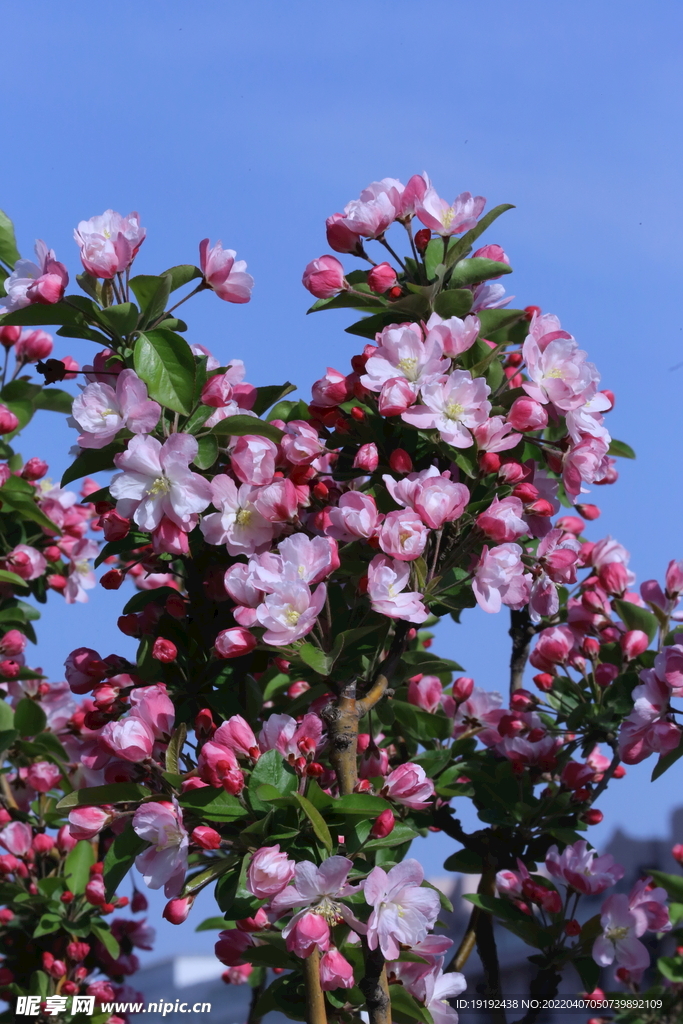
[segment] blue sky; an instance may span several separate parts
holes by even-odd
[[[639,580],[661,576],[670,557],[683,558],[680,530],[683,367],[683,321],[679,296],[683,207],[680,194],[683,8],[670,0],[611,3],[490,0],[483,8],[455,0],[348,0],[343,4],[207,1],[192,5],[173,0],[119,3],[99,9],[80,0],[57,6],[41,1],[31,11],[9,6],[3,13],[3,108],[0,204],[14,220],[24,255],[41,236],[76,273],[75,224],[105,209],[138,210],[149,233],[136,267],[147,274],[197,259],[198,240],[208,235],[237,250],[257,280],[252,303],[232,307],[205,293],[186,308],[191,341],[205,344],[222,357],[241,356],[255,385],[293,380],[306,389],[329,365],[344,369],[358,344],[342,330],[350,320],[343,312],[305,317],[309,297],[299,283],[304,264],[327,250],[323,222],[372,180],[427,170],[441,194],[450,198],[465,189],[515,206],[486,237],[506,248],[516,273],[506,282],[521,306],[532,303],[556,314],[587,350],[618,398],[609,429],[637,449],[638,461],[622,464],[619,484],[592,493],[604,515],[587,533],[594,540],[608,531],[629,547]],[[98,646],[102,654],[132,651],[114,625],[122,596],[97,590],[88,606],[67,608],[53,598],[41,627],[38,662],[57,679],[67,652],[80,644]],[[592,832],[596,843],[617,823],[634,835],[664,834],[681,785],[674,770],[649,787],[650,761],[613,786],[600,802],[607,822]],[[441,631],[440,650],[456,659],[487,689],[506,688],[506,619],[473,611]],[[21,451],[47,457],[58,480],[75,436],[58,417],[45,413],[26,432]],[[59,338],[54,352],[90,361],[91,344]],[[425,863],[436,872],[446,845],[435,840],[425,850]],[[156,954],[173,949],[179,934],[169,926]]]

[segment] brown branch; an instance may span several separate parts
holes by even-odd
[[[263,979],[257,985],[253,987],[251,997],[247,1024],[261,1024],[262,1018],[262,1014],[256,1011],[261,998],[266,988],[267,979],[265,969],[263,969]]]
[[[357,743],[359,718],[356,699],[356,684],[354,680],[345,686],[336,704],[323,709],[323,716],[328,724],[331,743],[330,760],[335,770],[340,794],[345,795],[352,793],[358,779],[357,770]]]
[[[320,951],[315,947],[310,955],[304,960],[303,966],[306,991],[307,1013],[306,1020],[308,1024],[327,1024],[327,1017],[325,1005],[325,999],[320,982]]]
[[[473,951],[476,941],[476,932],[480,909],[475,906],[471,912],[468,926],[461,942],[448,966],[444,968],[444,972],[455,971],[461,971]]]
[[[510,616],[511,624],[509,632],[513,642],[510,663],[510,694],[522,687],[524,673],[530,650],[531,641],[536,631],[531,621],[527,607],[520,610],[511,609]]]
[[[391,1002],[384,958],[379,947],[374,950],[370,950],[367,945],[367,941],[364,937],[362,941],[365,964],[365,975],[359,986],[365,998],[368,1011],[370,1024],[391,1024],[392,1020],[391,1007]]]

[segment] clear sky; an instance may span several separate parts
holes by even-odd
[[[683,316],[680,309],[683,144],[681,138],[683,8],[676,1],[493,0],[477,5],[456,0],[347,0],[343,3],[203,0],[200,5],[170,0],[94,5],[77,0],[59,6],[39,0],[28,8],[7,5],[2,14],[3,49],[0,204],[16,222],[21,251],[28,256],[36,238],[43,237],[75,274],[78,269],[72,231],[77,222],[107,209],[138,210],[149,233],[136,267],[147,274],[197,259],[197,242],[207,235],[238,251],[257,280],[252,303],[239,308],[202,294],[187,311],[191,340],[246,362],[249,380],[258,385],[291,379],[306,389],[329,365],[344,370],[359,341],[342,331],[350,319],[342,312],[305,317],[309,297],[299,282],[306,262],[327,250],[323,221],[373,180],[427,170],[441,194],[450,198],[465,189],[515,206],[486,237],[506,248],[516,273],[506,281],[520,307],[532,303],[557,314],[595,361],[618,400],[608,424],[613,434],[635,446],[639,460],[622,464],[619,484],[592,492],[604,515],[587,533],[594,540],[608,531],[629,547],[639,580],[661,576],[670,557],[683,557],[680,522],[683,367]],[[40,627],[39,663],[57,679],[67,652],[78,645],[97,646],[102,654],[133,650],[114,627],[122,595],[96,591],[87,606],[66,608],[55,596]],[[649,787],[650,761],[613,785],[601,802],[607,821],[591,833],[595,843],[618,823],[633,835],[666,834],[670,808],[680,801],[680,769]],[[458,660],[487,689],[506,688],[506,619],[472,611],[442,630],[439,649]],[[43,414],[24,436],[22,452],[48,458],[58,480],[75,435],[56,415]],[[193,950],[209,948],[211,935],[191,936],[191,921],[180,932],[168,926],[155,956],[191,942]],[[55,352],[90,361],[90,343],[57,338]],[[448,847],[436,839],[426,848],[425,863],[435,874]]]

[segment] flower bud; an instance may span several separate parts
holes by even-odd
[[[13,432],[19,425],[19,421],[15,414],[5,405],[0,404],[0,434],[5,434]]]
[[[590,808],[581,815],[581,820],[588,825],[594,825],[598,824],[602,821],[604,816],[602,812],[596,808]]]
[[[331,298],[345,287],[344,268],[338,259],[330,255],[324,255],[319,258],[310,262],[305,268],[302,279],[303,285],[317,298]]]
[[[120,515],[117,511],[112,509],[108,511],[100,517],[100,525],[102,526],[105,539],[109,542],[122,539],[128,535],[131,525],[130,520]]]
[[[35,481],[42,478],[47,472],[49,468],[48,463],[37,457],[32,457],[25,463],[20,476],[29,481]]]
[[[564,930],[567,935],[571,937],[574,937],[579,935],[581,931],[581,925],[576,919],[572,919],[565,922],[564,926]]]
[[[498,454],[494,452],[485,452],[479,456],[479,465],[482,472],[485,476],[491,473],[498,473],[501,467],[501,460]]]
[[[39,833],[33,837],[32,848],[35,853],[43,854],[48,853],[55,847],[55,838],[44,833]]]
[[[581,644],[581,650],[584,656],[592,660],[598,656],[600,652],[600,644],[598,640],[592,637],[585,637]]]
[[[372,268],[368,275],[367,283],[371,290],[377,293],[382,294],[396,284],[397,278],[396,272],[388,262],[384,262]]]
[[[560,517],[556,522],[554,526],[566,532],[571,533],[578,537],[583,531],[584,526],[583,522],[580,518],[573,516],[568,515]]]
[[[67,946],[67,955],[69,959],[75,962],[79,962],[85,959],[90,951],[90,946],[88,943],[80,941],[72,941]]]
[[[235,921],[237,929],[243,932],[250,933],[263,930],[268,927],[269,921],[267,913],[263,908],[259,908],[253,916]]]
[[[145,912],[148,908],[148,902],[146,896],[135,888],[131,904],[131,911],[135,913]]]
[[[401,415],[415,402],[416,394],[409,382],[403,377],[396,377],[388,380],[383,384],[380,393],[378,404],[380,415],[389,417]]]
[[[373,838],[379,839],[384,838],[392,832],[395,826],[395,817],[391,809],[388,808],[380,814],[375,821],[371,829],[370,834]]]
[[[0,924],[7,924],[11,922],[14,918],[14,914],[12,910],[8,908],[2,908],[0,911]]]
[[[547,517],[554,515],[554,508],[552,503],[546,499],[540,498],[531,503],[524,509],[527,514],[538,516]]]
[[[510,698],[510,708],[515,711],[520,712],[526,712],[534,709],[537,703],[537,699],[526,689],[520,688],[513,692]]]
[[[389,458],[389,465],[393,473],[407,474],[411,472],[413,468],[412,459],[405,450],[398,448],[393,451]]]
[[[221,836],[216,830],[208,826],[198,826],[191,832],[191,837],[195,844],[201,848],[207,850],[211,850],[218,849],[221,844]]]
[[[374,443],[368,443],[360,446],[353,463],[353,468],[360,469],[366,472],[371,473],[376,470],[379,462],[378,450]]]
[[[474,685],[474,680],[469,677],[459,677],[453,682],[452,694],[453,698],[458,705],[469,699],[473,691]]]
[[[679,864],[683,865],[683,844],[677,844],[672,847],[671,853],[673,857]]]
[[[512,492],[512,496],[520,499],[525,504],[535,501],[539,496],[539,491],[534,485],[527,481],[523,481],[516,485]]]
[[[86,899],[91,905],[98,906],[103,906],[106,902],[106,895],[104,881],[101,875],[93,875],[85,888],[85,895]]]
[[[554,677],[548,673],[539,673],[532,678],[537,687],[543,692],[549,692],[552,688],[554,681]]]
[[[643,631],[637,629],[628,631],[621,637],[620,645],[625,658],[630,661],[644,652],[649,647],[649,636]]]
[[[43,330],[23,331],[21,337],[16,345],[15,350],[16,357],[19,363],[32,362],[36,362],[47,358],[52,353],[53,347],[53,341],[51,336]]]
[[[194,727],[197,738],[203,741],[211,738],[215,732],[216,728],[211,710],[207,708],[199,710],[195,718]]]
[[[423,253],[426,249],[431,239],[431,230],[428,228],[423,228],[416,232],[414,239],[418,252]]]
[[[125,577],[123,572],[117,569],[112,569],[105,573],[100,580],[100,585],[106,590],[118,590],[124,582]]]
[[[600,510],[596,505],[590,504],[576,504],[576,509],[582,518],[588,521],[593,521],[599,518],[601,514]]]
[[[194,896],[187,896],[189,897],[171,899],[166,905],[163,912],[163,918],[175,925],[182,924],[187,918],[194,902]]]
[[[499,479],[504,483],[514,485],[525,479],[529,474],[529,470],[520,463],[513,460],[502,462],[499,469]]]
[[[605,688],[609,686],[619,674],[619,669],[614,665],[607,663],[599,664],[595,669],[595,678],[596,682],[601,688]]]
[[[324,409],[334,408],[346,400],[349,396],[349,389],[347,379],[342,373],[331,367],[327,367],[327,371],[324,377],[316,381],[312,386],[312,394],[313,404]]]
[[[249,630],[242,628],[232,628],[220,631],[215,642],[216,654],[222,658],[229,659],[242,656],[252,651],[257,646],[257,639]]]
[[[176,645],[171,641],[162,637],[158,637],[155,641],[152,650],[152,657],[157,660],[165,664],[175,662],[178,653]]]
[[[507,415],[507,420],[515,430],[522,432],[532,431],[544,428],[548,423],[548,414],[544,406],[530,397],[520,397],[514,401]]]
[[[21,335],[21,327],[17,326],[6,326],[4,327],[0,327],[0,344],[6,348],[12,347],[19,339]]]

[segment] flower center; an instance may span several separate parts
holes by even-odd
[[[159,476],[153,483],[150,488],[148,488],[147,494],[155,497],[161,495],[167,494],[170,490],[170,482],[163,476]]]
[[[339,904],[327,896],[324,896],[316,907],[312,908],[313,913],[324,918],[331,927],[343,920],[342,916],[339,911]]]
[[[253,516],[253,512],[248,509],[239,509],[241,510],[237,513],[236,520],[237,525],[244,526],[248,526]]]
[[[614,927],[607,929],[605,933],[606,938],[607,938],[613,942],[616,942],[625,939],[628,935],[630,929],[626,926],[614,926]]]
[[[456,402],[450,401],[446,403],[443,413],[446,418],[452,420],[459,420],[465,411],[463,406]]]
[[[89,563],[86,558],[75,563],[75,568],[78,574],[85,575],[89,573],[90,569]]]
[[[285,618],[289,625],[296,625],[300,617],[301,613],[294,609],[290,607],[285,614]]]
[[[453,207],[449,207],[442,211],[441,216],[441,221],[444,227],[448,228],[453,220],[455,211],[454,211]]]
[[[549,378],[560,379],[563,377],[563,371],[559,368],[554,368],[545,375]]]
[[[413,357],[404,357],[398,361],[398,367],[408,379],[414,379],[415,377],[418,364],[417,358]]]

